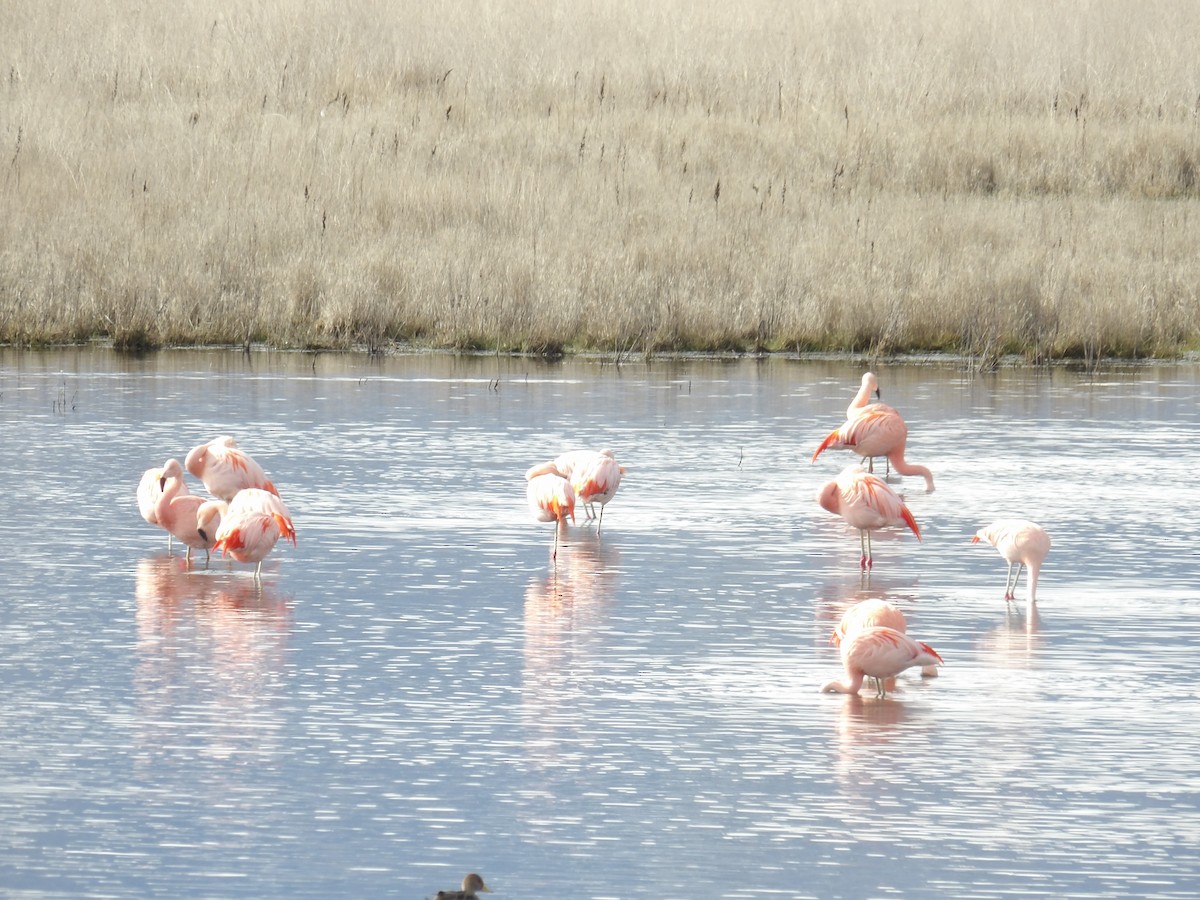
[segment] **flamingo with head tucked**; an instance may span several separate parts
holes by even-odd
[[[160,467],[147,469],[141,477],[136,493],[140,514],[147,523],[154,525],[158,525],[168,532],[168,548],[169,554],[173,549],[173,535],[170,530],[161,525],[158,520],[156,510],[157,503],[163,492],[163,469]],[[181,479],[176,487],[177,495],[186,495],[190,493],[186,484]]]
[[[183,480],[183,471],[177,459],[170,459],[163,466],[159,480],[160,495],[154,507],[156,522],[187,547],[186,559],[189,564],[193,549],[203,549],[208,557],[213,545],[212,537],[198,531],[197,516],[199,510],[205,502],[204,498],[189,493]]]
[[[526,474],[527,484],[527,501],[531,513],[537,521],[548,522],[555,522],[552,555],[552,559],[556,559],[559,530],[566,527],[566,521],[569,516],[573,522],[576,497],[570,482],[555,471],[542,471],[543,466],[536,466],[529,469]]]
[[[822,692],[857,694],[867,676],[876,679],[876,695],[882,699],[886,694],[886,681],[912,666],[936,666],[945,664],[939,654],[927,644],[913,640],[904,633],[886,626],[870,626],[854,632],[841,642],[840,651],[846,679],[827,682],[821,688]]]
[[[262,467],[251,456],[240,449],[233,437],[221,436],[191,449],[185,458],[185,466],[188,472],[201,480],[209,492],[219,499],[231,501],[237,492],[245,488],[258,488],[277,495],[278,491],[267,477]]]
[[[613,450],[606,448],[599,450],[573,450],[560,455],[553,460],[534,467],[528,471],[534,475],[557,474],[570,482],[578,502],[583,504],[588,519],[597,518],[597,534],[600,530],[605,506],[615,495],[626,470],[616,462]],[[594,507],[597,503],[601,506],[598,518]]]
[[[1030,521],[1022,519],[1000,519],[979,530],[972,539],[972,543],[986,542],[992,545],[1008,563],[1005,594],[1006,601],[1015,599],[1016,586],[1023,568],[1028,568],[1029,605],[1036,604],[1036,590],[1041,567],[1051,547],[1050,537],[1042,527]],[[1015,576],[1013,566],[1017,566]]]
[[[239,491],[228,504],[222,516],[215,538],[214,548],[240,562],[256,564],[254,575],[256,580],[261,578],[261,563],[274,548],[281,537],[296,545],[296,537],[293,524],[285,505],[276,495],[262,489],[247,488]]]
[[[826,510],[840,516],[849,524],[859,530],[861,551],[860,568],[866,570],[873,567],[870,532],[891,525],[906,525],[921,540],[920,527],[902,500],[883,479],[867,472],[859,464],[848,467],[819,491],[815,500]]]

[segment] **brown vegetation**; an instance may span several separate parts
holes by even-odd
[[[418,3],[405,0],[276,0],[269,4],[10,1],[0,14],[0,340],[25,344],[107,338],[124,348],[265,341],[277,346],[384,348],[393,342],[553,353],[578,348],[640,353],[671,349],[954,350],[986,360],[1013,351],[1030,358],[1169,355],[1200,346],[1196,223],[1200,218],[1200,6],[1185,0],[993,2],[842,0],[824,3],[755,0],[726,4],[616,0]]]

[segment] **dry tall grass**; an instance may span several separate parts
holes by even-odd
[[[696,2],[689,0],[456,0],[444,5],[404,0],[274,0],[268,3],[11,0],[0,7],[0,340],[32,343],[109,336],[122,346],[267,341],[280,346],[381,346],[398,339],[449,347],[642,351],[668,348],[959,349],[987,358],[1015,350],[1035,359],[1106,354],[1170,354],[1200,345],[1196,227],[1200,215],[1200,6],[1188,0],[875,0]]]

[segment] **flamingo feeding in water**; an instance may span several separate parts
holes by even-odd
[[[854,631],[841,643],[840,652],[846,679],[842,681],[834,680],[823,685],[820,691],[857,694],[861,688],[864,678],[869,676],[876,680],[876,696],[882,698],[886,695],[886,680],[913,666],[936,666],[945,664],[939,654],[927,644],[913,640],[904,633],[886,626],[871,626]]]
[[[870,532],[883,527],[904,524],[921,540],[919,526],[899,496],[879,477],[865,471],[862,466],[852,465],[845,469],[817,493],[816,500],[824,509],[841,517],[860,532],[860,568],[867,570],[873,566]]]
[[[568,516],[574,521],[575,493],[569,481],[555,471],[541,471],[544,466],[535,466],[527,471],[527,499],[531,513],[537,521],[548,522],[555,522],[554,539],[551,559],[556,559],[559,529],[565,527]]]
[[[869,371],[864,376],[858,393],[847,409],[847,421],[826,437],[813,454],[812,463],[827,449],[848,449],[870,461],[868,466],[873,467],[873,457],[884,457],[899,475],[923,477],[927,493],[934,491],[934,478],[927,467],[909,462],[904,458],[908,431],[905,421],[895,409],[880,402],[869,402],[872,393],[878,394],[877,378]]]
[[[487,886],[481,876],[475,873],[471,873],[463,878],[461,890],[441,890],[435,896],[436,900],[473,900],[479,892],[492,893],[492,889]]]
[[[831,644],[838,646],[856,631],[866,628],[880,626],[890,627],[902,633],[907,633],[907,620],[903,612],[895,605],[885,600],[873,598],[858,602],[847,609],[834,629],[829,639]],[[922,677],[937,677],[937,666],[924,666],[921,671]]]
[[[1040,569],[1051,547],[1051,539],[1041,526],[1025,519],[1000,519],[976,532],[972,539],[972,543],[986,542],[992,545],[1008,563],[1005,594],[1006,602],[1015,599],[1015,591],[1023,567],[1028,569],[1029,604],[1036,604],[1036,591]],[[1017,568],[1014,576],[1013,570],[1014,564]]]
[[[220,499],[230,502],[238,491],[247,488],[257,488],[278,495],[278,491],[267,477],[263,469],[250,455],[239,449],[235,440],[228,436],[221,436],[191,449],[186,456],[185,465],[187,471],[202,481],[209,492]]]

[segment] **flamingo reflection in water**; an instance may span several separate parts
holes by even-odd
[[[620,552],[615,545],[603,543],[592,533],[563,546],[557,567],[531,578],[526,588],[523,611],[523,635],[521,689],[521,717],[527,731],[524,758],[549,772],[564,772],[564,760],[574,759],[580,747],[593,740],[591,724],[581,712],[589,707],[588,680],[571,677],[575,673],[591,671],[600,661],[606,644],[605,623],[618,588]],[[547,802],[556,800],[548,794]]]
[[[833,726],[836,740],[836,755],[833,768],[836,779],[850,795],[858,795],[872,803],[878,798],[878,779],[890,777],[890,772],[880,767],[881,751],[898,738],[908,733],[913,720],[922,714],[909,703],[883,702],[857,694],[843,697]]]
[[[292,629],[289,600],[259,582],[236,577],[225,571],[188,569],[183,558],[166,556],[139,560],[135,577],[137,660],[134,672],[134,687],[139,709],[136,753],[139,765],[176,764],[170,748],[179,746],[185,735],[204,757],[226,758],[245,753],[260,759],[285,750],[277,698],[286,668],[286,650]]]
[[[1031,668],[1044,640],[1041,632],[1041,619],[1036,605],[1029,605],[1024,608],[1010,604],[1006,607],[1004,621],[980,637],[979,644],[981,654],[994,659],[999,667],[1010,670]]]

